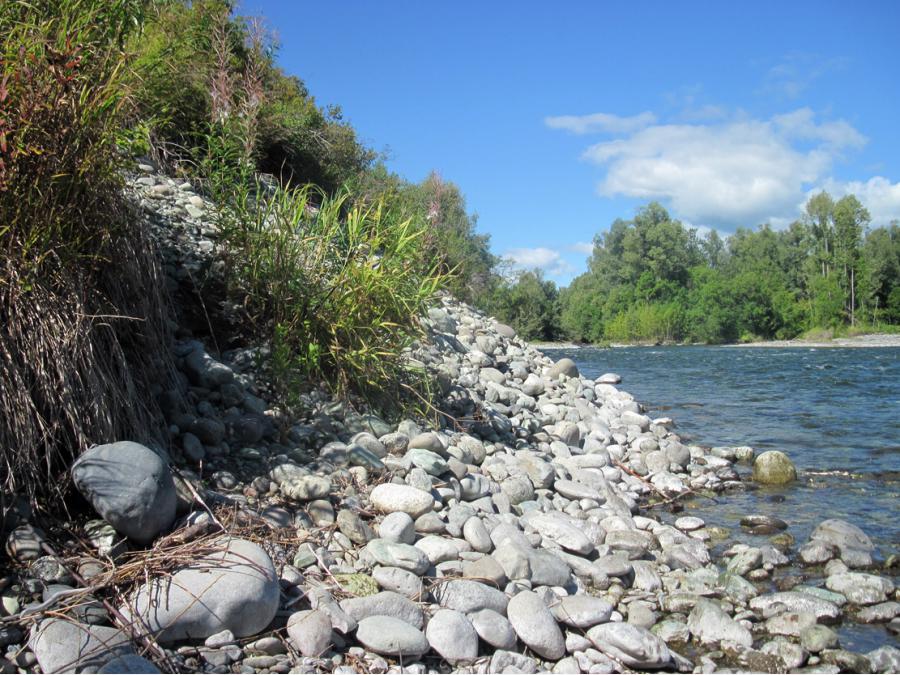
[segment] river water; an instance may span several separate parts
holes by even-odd
[[[800,480],[788,486],[759,488],[748,482],[746,491],[734,491],[712,500],[700,498],[686,502],[687,511],[734,533],[726,547],[738,541],[753,544],[765,543],[766,537],[753,537],[740,530],[740,517],[754,512],[777,516],[788,522],[799,547],[818,523],[831,517],[844,519],[862,528],[879,547],[881,559],[900,551],[900,348],[777,348],[673,346],[655,347],[542,349],[549,357],[574,359],[584,377],[594,378],[609,371],[623,376],[621,387],[642,403],[651,417],[672,417],[682,441],[709,446],[749,445],[759,453],[773,448],[787,453],[799,470]],[[885,634],[876,628],[844,629],[842,640],[861,647],[883,645]],[[750,465],[737,465],[738,472],[749,477]]]

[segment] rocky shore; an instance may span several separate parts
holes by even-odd
[[[441,406],[424,417],[391,423],[311,387],[296,414],[284,411],[265,377],[265,346],[216,352],[182,324],[174,349],[181,387],[157,392],[173,440],[171,453],[124,440],[88,450],[70,469],[71,480],[86,506],[54,521],[20,507],[7,528],[8,565],[2,580],[2,672],[316,672],[605,673],[664,670],[682,672],[898,672],[900,652],[893,643],[900,624],[895,557],[884,560],[861,528],[825,517],[805,543],[790,537],[790,518],[747,515],[746,531],[771,536],[767,545],[748,547],[690,514],[677,514],[679,496],[720,493],[741,484],[740,462],[765,477],[767,468],[749,447],[707,448],[682,443],[669,419],[647,417],[614,373],[588,380],[568,358],[555,363],[502,324],[447,296],[423,318],[429,336],[407,356],[437,377]],[[157,233],[173,297],[193,295],[199,279],[215,279],[222,265],[213,206],[188,184],[163,176],[145,163],[128,186]],[[844,621],[885,624],[885,645],[864,654],[842,649],[836,627]]]

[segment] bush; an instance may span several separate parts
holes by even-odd
[[[152,440],[158,427],[150,387],[151,373],[166,373],[165,313],[157,263],[139,220],[131,216],[121,198],[116,140],[128,99],[125,81],[127,58],[121,47],[141,20],[143,3],[135,0],[64,0],[57,2],[7,2],[0,5],[2,68],[0,75],[0,364],[0,454],[3,464],[3,493],[21,491],[31,496],[58,490],[57,470],[89,444],[129,438]]]
[[[304,378],[324,378],[337,393],[359,392],[382,406],[396,401],[409,374],[402,351],[421,335],[418,321],[442,281],[442,276],[423,262],[422,248],[423,227],[387,208],[382,200],[369,205],[354,204],[347,190],[331,198],[312,186],[278,189],[272,197],[256,201],[247,194],[229,213],[224,230],[228,252],[232,291],[244,299],[256,332],[271,339],[277,379],[284,394],[290,398]]]

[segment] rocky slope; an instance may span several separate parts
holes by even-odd
[[[172,455],[125,440],[90,450],[70,470],[75,485],[96,513],[42,530],[23,520],[6,542],[13,563],[6,578],[0,644],[6,651],[3,671],[155,672],[155,668],[183,672],[621,672],[655,670],[706,672],[728,667],[753,671],[892,672],[900,668],[900,651],[889,645],[864,655],[840,649],[832,625],[846,616],[895,623],[900,607],[892,580],[877,573],[869,537],[850,524],[826,520],[797,554],[805,564],[824,566],[824,586],[772,587],[772,574],[795,558],[777,518],[750,518],[746,526],[773,533],[774,544],[757,548],[735,545],[716,561],[709,552],[720,533],[690,515],[662,521],[648,502],[667,502],[688,491],[719,491],[740,483],[734,463],[753,459],[752,449],[684,446],[667,419],[650,419],[613,374],[585,380],[571,361],[553,362],[505,326],[446,296],[424,318],[430,338],[408,355],[437,375],[442,405],[430,418],[390,423],[310,389],[297,416],[285,414],[265,380],[265,348],[215,350],[192,336],[209,314],[183,312],[174,351],[181,373],[181,388],[158,392],[173,442]],[[144,167],[129,183],[160,238],[172,294],[191,307],[201,282],[214,283],[221,270],[213,206],[189,187]],[[238,317],[235,308],[215,307],[217,317]]]

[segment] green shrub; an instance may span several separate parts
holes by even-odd
[[[224,227],[233,292],[244,300],[257,332],[271,339],[276,375],[285,396],[293,394],[302,380],[310,377],[323,378],[339,393],[357,392],[382,405],[397,400],[407,375],[403,350],[421,335],[418,320],[444,278],[422,259],[422,225],[400,217],[381,200],[369,205],[354,204],[347,190],[332,198],[311,186],[277,190],[273,196],[257,201],[248,193],[231,210]]]

